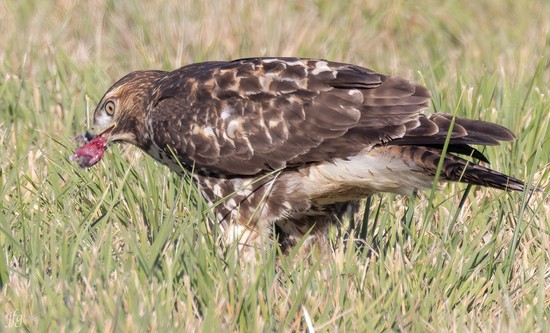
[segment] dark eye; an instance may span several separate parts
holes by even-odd
[[[104,106],[104,109],[109,116],[112,116],[115,112],[115,103],[111,100],[110,100],[106,102]]]

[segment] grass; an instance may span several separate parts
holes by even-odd
[[[417,1],[220,1],[214,2],[180,1],[119,2],[111,1],[6,1],[0,3],[0,199],[0,331],[289,331],[524,332],[543,332],[550,326],[550,207],[548,187],[550,152],[549,112],[550,108],[550,4],[546,1],[487,0],[478,2],[421,0]],[[204,221],[207,210],[188,180],[181,179],[131,147],[113,147],[99,166],[83,171],[67,160],[75,147],[74,136],[86,129],[95,104],[114,81],[129,71],[147,68],[172,69],[194,61],[270,55],[321,57],[360,64],[385,73],[395,73],[424,83],[434,94],[430,112],[445,112],[499,123],[512,129],[519,137],[515,142],[484,150],[495,168],[543,188],[542,194],[511,193],[450,183],[412,198],[383,194],[365,201],[366,215],[333,231],[334,252],[327,264],[313,258],[277,258],[275,248],[267,250],[259,264],[244,267],[231,249],[220,249],[209,236]]]

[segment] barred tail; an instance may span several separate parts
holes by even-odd
[[[450,154],[446,155],[440,174],[440,180],[468,183],[470,184],[491,187],[502,190],[521,191],[525,191],[525,184],[520,180],[478,164]],[[418,166],[424,172],[431,175],[436,174],[441,156],[441,151],[436,149],[411,146],[410,149]]]

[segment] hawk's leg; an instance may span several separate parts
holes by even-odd
[[[319,251],[323,256],[328,254],[332,251],[329,242],[329,230],[331,226],[340,224],[343,216],[353,215],[359,207],[357,201],[349,201],[335,204],[318,209],[313,208],[305,213],[298,214],[286,219],[277,221],[274,226],[275,230],[275,236],[281,247],[284,254],[289,254],[295,246],[300,246],[299,252],[306,253],[313,251]]]
[[[257,253],[271,247],[266,245],[278,242],[281,248],[283,255],[289,255],[298,246],[297,252],[306,255],[310,253],[319,253],[323,257],[331,252],[328,240],[329,229],[332,224],[337,223],[337,218],[331,213],[324,211],[317,211],[293,216],[285,219],[278,220],[271,225],[265,222],[258,221],[254,224],[245,225],[241,223],[230,222],[225,229],[223,235],[223,241],[227,248],[235,247],[241,257],[248,261],[254,261]],[[271,230],[275,231],[272,233],[268,232]]]
[[[334,218],[328,214],[320,215],[303,215],[298,217],[281,220],[276,222],[274,226],[275,230],[275,236],[281,248],[283,254],[287,255],[291,253],[296,246],[300,246],[299,252],[307,254],[308,253],[318,251],[325,254],[329,251],[328,236],[329,227],[333,222]]]
[[[278,221],[274,224],[276,241],[278,242],[284,255],[289,255],[298,246],[298,253],[308,254],[311,253],[317,253],[323,258],[331,252],[328,236],[330,226],[336,222],[336,217],[327,213],[318,215],[305,215]]]
[[[256,253],[260,251],[264,248],[262,245],[270,241],[270,235],[262,230],[268,230],[268,228],[263,228],[256,225],[247,225],[231,222],[225,229],[222,236],[222,243],[224,243],[226,249],[234,247],[238,251],[238,255],[246,261],[253,262],[256,258]]]

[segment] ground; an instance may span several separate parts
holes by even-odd
[[[0,4],[0,143],[2,154],[0,169],[0,328],[10,330],[116,330],[291,331],[313,329],[320,331],[442,331],[533,332],[548,327],[550,312],[550,205],[548,197],[549,159],[550,49],[550,4],[546,1],[434,1],[301,1],[217,2],[215,6],[194,1],[152,1],[142,4],[102,1],[5,1]],[[132,147],[113,147],[93,170],[82,171],[67,159],[77,145],[73,137],[90,127],[87,118],[103,93],[118,77],[137,69],[173,69],[192,62],[275,55],[325,58],[362,65],[384,73],[398,74],[426,85],[433,95],[430,112],[445,112],[495,122],[511,129],[519,137],[516,142],[484,150],[494,168],[543,187],[543,192],[534,196],[453,184],[419,194],[415,199],[394,195],[377,195],[361,204],[362,214],[331,232],[333,253],[328,261],[276,256],[277,247],[267,252],[257,265],[242,267],[233,250],[222,251],[211,241],[203,221],[209,213],[189,182],[176,176]]]

